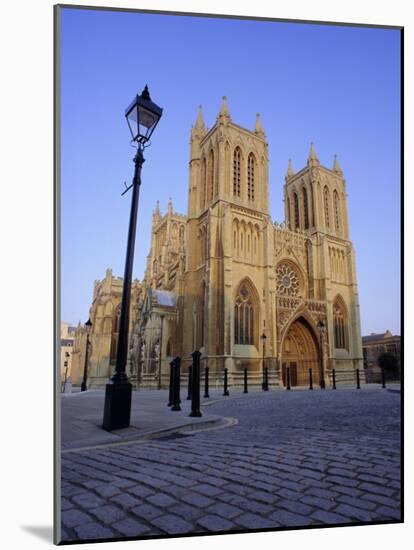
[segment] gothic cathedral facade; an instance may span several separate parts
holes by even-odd
[[[269,210],[268,146],[259,114],[253,132],[232,122],[225,97],[215,123],[209,130],[205,125],[200,107],[196,122],[191,130],[187,216],[174,213],[171,199],[166,214],[162,216],[158,204],[153,214],[151,244],[144,280],[134,282],[130,329],[129,374],[133,382],[142,387],[168,387],[169,363],[175,355],[181,357],[183,374],[191,361],[191,353],[196,349],[202,353],[202,366],[208,366],[212,383],[220,383],[225,367],[228,371],[230,384],[241,386],[245,367],[251,384],[262,384],[264,366],[268,369],[270,385],[285,385],[288,366],[292,385],[308,385],[311,368],[314,382],[324,381],[329,386],[334,368],[338,379],[353,380],[357,367],[363,372],[359,303],[354,249],[350,240],[345,179],[336,157],[332,169],[321,166],[312,143],[306,166],[295,173],[289,160],[284,187],[285,222],[280,224],[272,221]],[[113,371],[122,280],[114,279],[109,269],[104,280],[96,283],[90,313],[92,322],[91,349],[88,371],[91,385],[102,386]]]

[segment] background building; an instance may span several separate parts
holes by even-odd
[[[356,368],[362,369],[362,351],[355,257],[349,230],[345,179],[336,156],[331,169],[321,165],[312,143],[306,165],[296,172],[289,161],[284,187],[285,223],[272,222],[269,212],[268,147],[259,114],[253,131],[243,128],[232,121],[225,97],[222,106],[214,125],[209,130],[204,123],[201,108],[191,134],[187,215],[175,213],[170,199],[166,214],[162,216],[158,203],[153,213],[151,245],[144,280],[133,282],[130,318],[131,322],[129,373],[137,383],[148,387],[167,386],[169,378],[169,362],[174,355],[182,356],[184,374],[193,350],[201,350],[203,364],[209,366],[212,382],[222,379],[224,367],[228,368],[230,384],[242,384],[243,368],[248,368],[251,383],[261,384],[264,364],[268,367],[272,384],[285,384],[286,367],[290,367],[293,385],[308,385],[310,367],[316,384],[321,374],[328,383],[334,367],[339,380],[353,380]],[[96,282],[90,314],[92,325],[89,377],[91,385],[103,385],[113,370],[117,337],[117,322],[123,280],[113,278],[109,269],[104,280]],[[325,332],[321,335],[317,325],[324,323]]]
[[[386,353],[390,353],[394,355],[397,361],[399,368],[401,367],[401,337],[398,335],[393,335],[388,329],[385,333],[377,334],[373,333],[367,336],[363,336],[362,339],[364,366],[367,382],[379,382],[381,378],[381,370],[378,364],[378,359],[381,354]]]
[[[66,379],[72,376],[72,364],[73,348],[75,337],[75,333],[76,329],[68,323],[62,321],[61,326],[61,341],[60,339],[61,349],[60,372],[62,384],[64,384]]]

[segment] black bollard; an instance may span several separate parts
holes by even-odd
[[[188,385],[187,400],[191,400],[192,382],[192,366],[191,364],[188,368]]]
[[[265,367],[264,372],[264,380],[263,389],[264,391],[268,391],[269,390],[268,381],[268,367]]]
[[[386,382],[385,373],[385,369],[383,368],[381,369],[382,383],[382,388],[386,388]]]
[[[291,390],[290,372],[290,367],[287,367],[286,370],[286,390]]]
[[[332,389],[336,390],[336,372],[334,368],[332,370]]]
[[[244,370],[244,389],[243,393],[248,393],[248,380],[247,367],[245,367]]]
[[[228,369],[226,368],[224,368],[224,389],[223,396],[229,396],[228,383]]]
[[[193,360],[192,371],[192,377],[191,400],[191,408],[190,417],[201,417],[202,415],[200,408],[200,359],[201,353],[197,350],[192,353]]]
[[[209,367],[206,366],[205,369],[204,389],[204,398],[209,398]]]
[[[173,389],[172,404],[171,411],[181,411],[180,402],[181,402],[180,397],[180,367],[181,361],[180,357],[177,357],[172,361],[173,365]]]
[[[173,402],[173,373],[174,361],[173,359],[170,363],[170,371],[169,390],[169,398],[167,406],[172,406]]]
[[[356,369],[356,378],[357,384],[356,389],[360,389],[360,378],[359,369]]]
[[[313,383],[312,372],[312,368],[309,368],[309,390],[313,390]]]

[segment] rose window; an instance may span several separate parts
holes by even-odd
[[[296,296],[299,291],[299,278],[297,274],[291,266],[287,264],[282,264],[277,268],[276,272],[277,290],[278,294],[289,296]]]

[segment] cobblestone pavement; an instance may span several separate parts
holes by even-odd
[[[149,536],[254,529],[259,529],[331,524],[342,524],[400,519],[400,393],[378,390],[351,390],[253,393],[236,399],[224,398],[207,406],[211,413],[239,419],[233,427],[188,434],[177,434],[164,439],[66,453],[62,455],[62,540]]]

